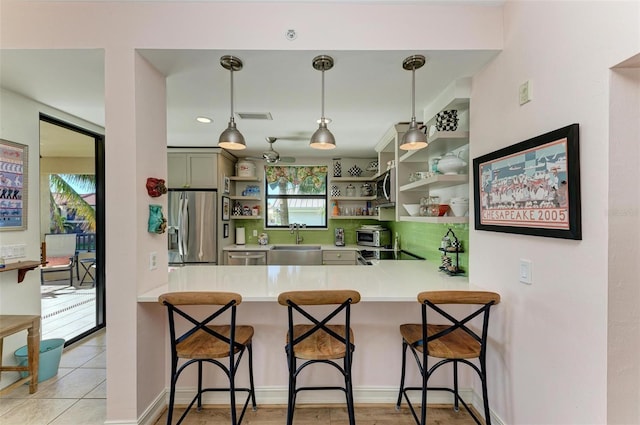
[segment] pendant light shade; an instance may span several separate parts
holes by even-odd
[[[221,134],[219,138],[218,146],[230,150],[241,150],[246,148],[245,140],[242,134],[237,130],[234,118],[233,99],[234,99],[233,82],[233,72],[241,70],[243,66],[242,61],[238,58],[230,55],[221,56],[220,63],[222,67],[230,71],[230,87],[231,111],[230,120],[228,126]]]
[[[327,127],[327,120],[324,115],[324,72],[332,68],[334,63],[333,58],[326,55],[321,55],[314,58],[312,62],[313,68],[322,72],[322,86],[321,117],[319,121],[319,127],[312,136],[310,140],[310,147],[317,149],[334,149],[336,146],[334,137]]]
[[[406,58],[403,62],[403,69],[412,71],[412,115],[410,124],[408,129],[403,136],[402,141],[399,148],[405,150],[415,150],[425,148],[428,144],[426,134],[421,131],[418,128],[415,115],[415,70],[420,68],[425,64],[426,60],[425,56],[419,55],[413,55]]]

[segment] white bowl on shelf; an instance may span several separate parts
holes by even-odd
[[[419,213],[419,209],[420,205],[418,204],[402,204],[404,208],[409,214],[411,216],[418,216]]]
[[[457,217],[461,217],[465,216],[468,212],[469,206],[469,200],[466,198],[452,198],[449,202],[450,209],[453,213],[453,215]]]

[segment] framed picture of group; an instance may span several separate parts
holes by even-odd
[[[579,146],[579,124],[573,124],[473,159],[475,218],[475,229],[482,230],[581,240],[581,229]]]

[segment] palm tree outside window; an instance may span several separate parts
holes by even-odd
[[[303,224],[308,228],[327,228],[327,166],[265,166],[266,200],[266,228],[287,228],[294,223]]]

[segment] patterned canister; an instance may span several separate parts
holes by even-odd
[[[237,164],[237,176],[246,177],[255,177],[256,173],[256,167],[254,163],[250,161],[246,160],[240,160]]]

